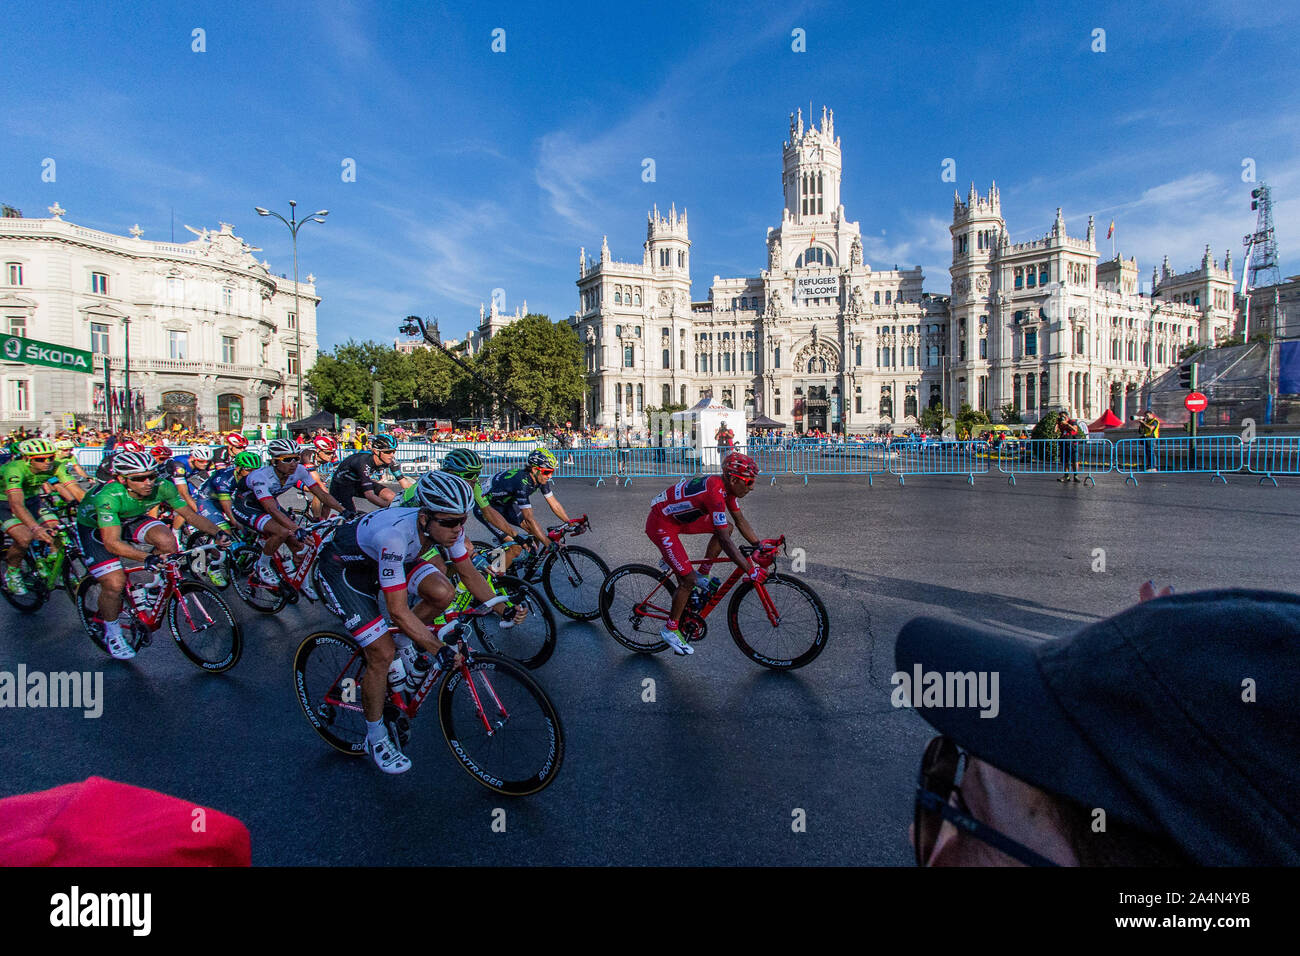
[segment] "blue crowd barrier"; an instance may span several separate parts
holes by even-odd
[[[625,484],[635,478],[680,478],[693,476],[701,472],[701,458],[696,450],[688,447],[665,447],[661,446],[631,447],[624,446],[613,450],[616,463],[616,477],[622,478]]]
[[[1239,472],[1245,467],[1245,448],[1239,436],[1216,436],[1121,439],[1115,443],[1114,466],[1116,471],[1125,474],[1125,482],[1137,485],[1137,472],[1166,473],[1194,473],[1211,474],[1211,484],[1216,479],[1228,482],[1223,472]]]
[[[1079,438],[1075,439],[1018,439],[1002,441],[996,449],[989,445],[981,455],[996,463],[999,472],[1007,475],[1010,484],[1015,484],[1017,475],[1042,474],[1083,475],[1084,484],[1095,484],[1095,475],[1109,472],[1114,468],[1113,444],[1105,438]]]
[[[889,455],[887,443],[881,441],[855,441],[851,442],[793,446],[788,451],[788,472],[796,476],[802,476],[806,486],[809,475],[866,476],[871,486],[875,475],[889,474]]]
[[[1259,482],[1270,481],[1277,487],[1276,475],[1300,475],[1300,437],[1271,436],[1263,438],[1257,438],[1249,444],[1247,455],[1247,467],[1250,472],[1261,475]]]
[[[979,456],[978,451],[986,443],[979,441],[936,441],[938,442],[894,443],[890,449],[889,472],[897,476],[902,485],[906,476],[941,475],[965,475],[969,484],[974,484],[974,475],[989,473],[989,460]]]
[[[582,449],[560,449],[554,450],[558,461],[557,478],[595,478],[598,485],[603,483],[605,478],[615,475],[616,464],[612,449],[602,448],[584,448]]]

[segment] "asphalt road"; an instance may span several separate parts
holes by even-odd
[[[226,594],[247,629],[244,659],[227,675],[206,676],[186,661],[164,632],[133,663],[114,663],[89,643],[62,593],[33,618],[0,604],[0,670],[102,670],[105,702],[98,720],[70,710],[0,709],[0,796],[39,790],[97,775],[170,793],[233,814],[250,827],[254,864],[906,864],[915,770],[930,729],[916,713],[889,704],[894,641],[901,624],[918,614],[960,617],[1044,639],[1062,635],[1135,602],[1137,587],[1148,577],[1183,591],[1230,585],[1296,591],[1295,539],[1300,528],[1300,485],[1262,486],[1243,476],[1212,485],[1201,476],[1145,477],[1136,489],[1108,476],[1096,488],[1025,477],[1015,488],[990,475],[969,487],[962,479],[832,480],[759,484],[744,508],[760,535],[785,534],[808,555],[805,575],[830,610],[832,630],[827,650],[809,667],[785,675],[766,671],[740,656],[718,619],[691,658],[633,655],[607,636],[600,625],[561,621],[557,652],[536,675],[557,705],[567,732],[567,759],[554,785],[535,797],[509,800],[481,788],[452,760],[431,713],[414,724],[413,771],[395,779],[328,749],[302,717],[291,680],[291,656],[303,635],[336,623],[320,606],[300,606],[268,619]],[[570,514],[590,513],[595,530],[580,541],[603,554],[610,565],[657,558],[642,529],[649,500],[667,481],[637,480],[629,489],[570,480],[557,488]],[[492,832],[493,808],[506,809],[506,831]],[[656,680],[656,702],[641,700],[646,677]],[[791,829],[795,809],[806,814],[806,832]],[[1105,551],[1105,571],[1094,571],[1097,548]]]

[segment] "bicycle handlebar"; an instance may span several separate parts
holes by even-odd
[[[482,616],[486,614],[490,609],[503,602],[508,601],[508,595],[499,595],[475,607],[461,612],[453,619],[444,624],[436,633],[437,638],[445,643],[444,638],[459,628],[464,618]]]

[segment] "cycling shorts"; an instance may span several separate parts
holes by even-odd
[[[121,559],[109,551],[103,542],[101,528],[93,528],[78,523],[76,527],[79,539],[90,574],[98,579],[122,569]],[[161,527],[172,533],[169,525],[147,514],[124,522],[120,527],[122,540],[140,547],[150,548],[145,536],[155,527]]]
[[[37,496],[33,496],[24,499],[24,506],[31,516],[40,524],[53,523],[59,521],[57,515]],[[24,523],[13,512],[9,506],[7,495],[0,502],[0,530],[8,532],[11,528]]]

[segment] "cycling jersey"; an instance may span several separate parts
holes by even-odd
[[[142,499],[131,495],[125,485],[119,482],[109,483],[94,495],[87,495],[80,504],[77,513],[77,524],[89,528],[119,526],[130,520],[143,516],[157,505],[164,504],[174,510],[186,507],[174,484],[164,481],[157,481],[149,495]]]
[[[541,491],[546,498],[555,497],[550,482],[535,483],[527,467],[521,467],[498,473],[484,483],[484,493],[490,504],[499,511],[508,523],[518,526],[522,524],[522,511],[531,509],[530,495],[535,491]],[[482,516],[476,507],[476,514],[482,521]]]
[[[686,479],[667,489],[652,500],[645,531],[672,568],[680,575],[691,575],[692,566],[686,551],[680,540],[679,535],[709,533],[728,526],[728,510],[739,510],[738,500],[726,490],[722,476],[710,475]]]
[[[237,470],[232,466],[217,470],[213,470],[207,478],[195,493],[196,499],[200,497],[211,501],[230,500],[234,493],[237,482],[235,474]]]
[[[348,456],[340,462],[334,472],[329,487],[330,494],[337,500],[347,505],[351,504],[354,498],[363,497],[366,492],[377,493],[380,488],[375,476],[382,476],[386,472],[390,473],[394,481],[404,478],[399,464],[395,460],[391,465],[375,464],[373,452],[365,451]]]
[[[213,474],[215,469],[211,465],[204,469],[200,469],[191,464],[185,476],[185,480],[192,495],[204,486]]]
[[[175,459],[169,459],[158,466],[159,479],[169,479],[178,488],[184,487],[188,492],[187,477],[192,470]]]
[[[20,490],[24,498],[38,494],[45,484],[55,476],[56,468],[40,473],[34,471],[26,460],[16,459],[0,466],[0,487],[7,502],[9,490]]]
[[[379,607],[378,594],[403,589],[417,593],[420,580],[437,570],[436,566],[422,559],[418,529],[418,510],[391,508],[372,512],[359,521],[342,525],[322,552],[318,566],[321,594],[327,606],[341,618],[360,646],[364,647],[388,633],[388,625]],[[470,554],[462,529],[448,551],[452,561],[464,560]]]
[[[738,500],[727,491],[722,476],[710,475],[686,479],[667,489],[651,501],[650,520],[658,525],[667,527],[678,533],[696,534],[709,533],[728,524],[728,510],[739,510]]]
[[[249,472],[235,487],[234,498],[236,502],[247,508],[257,502],[273,499],[299,482],[305,487],[319,484],[301,464],[296,465],[294,470],[282,481],[273,466],[269,464]]]

